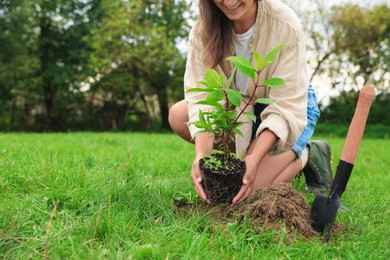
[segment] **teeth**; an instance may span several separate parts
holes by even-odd
[[[234,7],[226,7],[230,10],[234,10],[238,8],[238,6]]]

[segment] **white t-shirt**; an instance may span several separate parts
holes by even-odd
[[[250,60],[250,53],[251,51],[249,47],[249,42],[253,34],[254,30],[254,26],[252,26],[248,31],[242,34],[238,34],[234,33],[233,38],[233,43],[235,47],[236,52],[236,56],[240,56],[245,57],[249,60]],[[235,83],[237,90],[238,90],[244,95],[248,95],[247,92],[247,86],[249,77],[242,73],[241,71],[237,70],[235,76]]]

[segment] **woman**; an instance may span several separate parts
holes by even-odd
[[[309,149],[305,146],[313,133],[319,113],[314,93],[308,86],[305,47],[303,31],[298,19],[293,11],[285,5],[276,0],[199,0],[200,15],[189,36],[189,47],[185,74],[184,78],[185,90],[198,86],[204,75],[207,68],[213,68],[227,77],[232,73],[233,65],[225,58],[232,55],[243,56],[253,61],[251,49],[256,49],[263,58],[272,49],[283,43],[283,48],[272,64],[261,73],[262,80],[274,77],[281,77],[286,83],[286,87],[269,90],[258,89],[255,98],[268,97],[277,102],[264,108],[256,106],[254,110],[260,120],[252,127],[246,123],[245,138],[236,137],[235,147],[238,155],[244,155],[246,167],[241,189],[233,200],[233,204],[239,203],[260,187],[291,181],[306,165],[304,171],[308,184],[308,189],[325,189],[329,187],[332,175],[329,163],[330,157],[329,145],[323,141],[312,142]],[[188,126],[184,123],[198,121],[199,109],[206,110],[204,106],[195,103],[206,98],[204,93],[193,92],[185,94],[185,100],[178,102],[171,108],[169,118],[172,129],[184,139],[195,143],[195,157],[192,167],[191,176],[198,194],[203,200],[208,200],[201,185],[202,180],[198,161],[204,156],[211,153],[214,143],[214,137],[208,133],[201,134],[192,139],[197,131],[194,125]],[[235,77],[235,88],[247,96],[254,88],[244,75],[237,73]],[[310,153],[310,162],[307,162]]]

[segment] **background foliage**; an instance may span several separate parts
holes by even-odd
[[[101,130],[134,128],[138,127],[151,128],[154,117],[161,116],[161,128],[167,128],[167,118],[169,101],[176,100],[182,91],[177,86],[182,85],[185,58],[177,47],[177,42],[188,34],[189,27],[185,18],[189,16],[189,5],[182,1],[165,0],[155,1],[62,0],[14,1],[2,0],[0,6],[0,39],[2,43],[0,54],[0,87],[1,91],[0,104],[0,125],[3,130],[52,131],[93,129]]]
[[[169,129],[167,117],[170,105],[183,97],[182,81],[186,58],[184,45],[192,22],[197,17],[191,2],[172,0],[145,1],[137,0],[38,0],[34,1],[18,0],[0,0],[0,110],[0,131],[146,130]],[[374,84],[379,91],[370,116],[370,122],[390,125],[390,115],[386,113],[389,103],[390,53],[389,49],[390,29],[389,4],[374,5],[367,7],[351,4],[345,4],[329,8],[321,1],[312,1],[310,7],[303,10],[301,1],[286,1],[296,10],[305,28],[311,73],[311,80],[318,84],[326,84],[337,95],[323,103],[322,122],[343,123],[352,116],[356,93],[363,84]]]

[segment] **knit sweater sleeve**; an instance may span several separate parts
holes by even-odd
[[[307,91],[308,87],[305,42],[302,34],[295,39],[297,40],[286,44],[280,53],[278,60],[273,68],[272,77],[279,77],[285,80],[285,86],[280,88],[271,89],[269,93],[269,98],[273,99],[277,102],[270,105],[261,113],[262,122],[257,131],[257,136],[267,128],[277,135],[279,139],[270,154],[280,153],[291,149],[297,141],[307,122]]]

